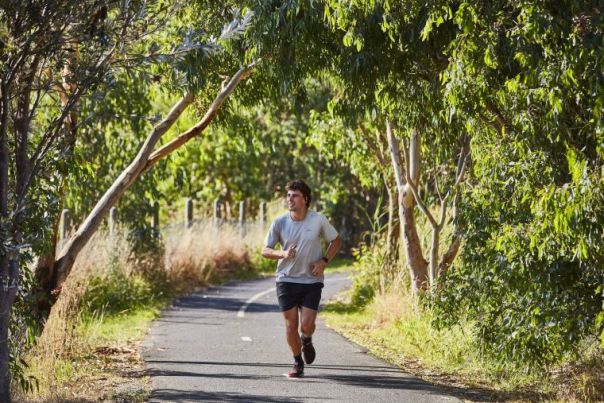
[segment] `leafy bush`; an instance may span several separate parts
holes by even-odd
[[[566,152],[566,171],[557,168],[564,155],[559,148],[540,149],[524,141],[512,144],[516,151],[509,153],[483,148],[475,167],[479,181],[466,196],[466,203],[461,220],[465,235],[465,245],[459,261],[447,275],[446,286],[437,298],[437,309],[440,324],[450,325],[468,317],[475,321],[484,348],[503,362],[524,363],[541,366],[555,362],[575,352],[582,337],[595,334],[596,318],[602,307],[602,293],[604,257],[604,173],[582,155],[571,149]]]
[[[82,300],[84,312],[92,314],[117,314],[128,310],[132,310],[150,305],[162,297],[162,293],[147,280],[143,277],[139,275],[126,276],[124,272],[120,270],[114,270],[106,276],[96,276],[91,279]]]
[[[262,256],[259,250],[258,250],[250,254],[251,258],[250,264],[254,271],[258,273],[268,274],[276,272],[276,261],[274,260],[268,259]]]
[[[354,265],[356,274],[355,272],[351,294],[351,304],[357,307],[362,307],[370,303],[378,291],[384,288],[385,279],[384,275],[386,263],[384,248],[382,243],[378,242],[370,246],[364,243],[352,251],[356,261]]]

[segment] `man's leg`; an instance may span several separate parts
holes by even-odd
[[[298,377],[303,376],[304,370],[304,363],[301,354],[302,345],[298,331],[298,326],[299,322],[298,315],[298,306],[294,306],[293,308],[283,312],[284,320],[285,318],[286,335],[287,341],[295,360],[294,366],[288,374],[289,377]]]
[[[302,346],[301,350],[304,358],[304,360],[307,364],[311,364],[315,360],[316,352],[314,347],[311,338],[315,330],[315,323],[318,311],[306,307],[302,307],[301,318],[301,338]]]
[[[300,336],[298,332],[299,319],[298,316],[298,308],[299,307],[295,306],[289,310],[282,312],[285,320],[286,336],[288,344],[290,347],[293,355],[297,356],[301,354],[301,345]]]
[[[315,323],[318,311],[306,307],[302,307],[301,318],[301,323],[300,330],[303,335],[310,338],[314,332],[316,327]]]

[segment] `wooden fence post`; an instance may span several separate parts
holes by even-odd
[[[160,226],[159,217],[159,204],[156,200],[153,204],[152,213],[152,227],[156,234],[159,234],[159,224]]]
[[[261,223],[266,223],[267,219],[267,203],[265,202],[261,202],[260,205],[260,219]]]
[[[245,201],[240,201],[239,204],[239,222],[238,220],[240,236],[243,238],[245,235]]]
[[[185,208],[185,229],[187,229],[191,227],[193,223],[193,214],[194,214],[193,210],[194,204],[192,199],[191,198],[187,198]]]
[[[116,235],[117,229],[117,225],[118,221],[117,216],[117,208],[113,206],[110,210],[109,215],[109,232],[110,236],[112,236]]]
[[[71,226],[71,217],[70,210],[68,209],[63,209],[61,215],[61,223],[59,232],[60,240],[63,241],[67,238],[68,232]]]
[[[217,198],[214,202],[214,226],[218,227],[220,225],[221,221],[221,204],[220,199]]]

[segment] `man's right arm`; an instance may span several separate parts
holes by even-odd
[[[267,246],[264,246],[261,253],[263,257],[276,260],[290,258],[294,258],[296,253],[296,243],[289,248],[290,249],[278,250],[274,249]]]
[[[272,223],[264,243],[264,246],[261,253],[263,257],[275,260],[291,258],[295,257],[297,243],[290,245],[289,249],[283,248],[283,241],[280,235],[280,228],[279,221],[277,220]],[[281,243],[282,249],[280,250],[274,249],[277,243]]]
[[[281,250],[278,250],[264,246],[261,253],[263,257],[276,260],[281,259],[284,257],[283,252],[285,251]]]

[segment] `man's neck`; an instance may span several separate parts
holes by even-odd
[[[308,212],[308,209],[306,208],[299,211],[290,211],[290,218],[295,221],[303,221],[306,216]]]

